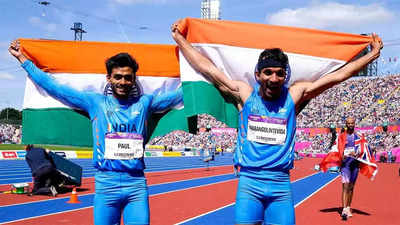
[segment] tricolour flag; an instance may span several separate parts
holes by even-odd
[[[193,46],[209,58],[215,65],[232,79],[245,81],[251,85],[255,85],[254,70],[260,53],[267,48],[281,48],[288,56],[291,69],[291,79],[289,84],[301,80],[313,81],[341,67],[366,48],[371,40],[368,36],[340,33],[309,29],[278,26],[238,22],[191,19],[187,18],[180,23],[179,28],[182,33]],[[232,127],[237,127],[237,111],[231,100],[221,95],[211,83],[193,69],[182,55],[180,59],[181,78],[184,90],[185,113],[190,116],[202,113],[208,113]]]
[[[180,86],[179,67],[176,46],[170,45],[140,44],[114,43],[77,41],[34,40],[30,39],[20,39],[21,45],[24,52],[37,66],[48,73],[59,82],[81,91],[87,91],[107,94],[106,70],[105,63],[106,59],[121,52],[129,53],[138,61],[139,69],[137,73],[138,89],[145,93],[159,93],[176,89]],[[24,143],[92,146],[92,138],[90,120],[78,109],[70,108],[48,94],[28,78],[26,84],[23,108],[23,133],[22,142]],[[162,135],[174,129],[188,130],[187,120],[184,116],[183,110],[173,109],[158,122],[152,136]]]
[[[373,180],[376,175],[378,171],[378,168],[376,163],[374,157],[371,156],[371,152],[367,142],[365,138],[364,134],[355,134],[355,151],[357,154],[356,160],[360,161],[360,173]],[[324,158],[319,165],[322,171],[325,172],[329,170],[329,168],[336,167],[340,167],[342,163],[343,157],[346,141],[346,133],[344,132],[337,137],[334,143],[329,152]]]

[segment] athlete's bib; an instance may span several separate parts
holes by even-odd
[[[143,139],[142,135],[133,133],[123,133],[117,132],[119,133],[111,133],[106,135],[105,140],[105,159],[111,159],[126,160],[143,157],[143,151],[144,153],[143,144]]]
[[[265,144],[278,145],[282,145],[286,142],[287,128],[287,121],[286,119],[271,117],[256,115],[248,115],[248,119],[247,140]]]
[[[356,152],[354,147],[346,147],[344,150],[344,156],[348,157],[346,156],[352,156],[351,153],[355,153]]]

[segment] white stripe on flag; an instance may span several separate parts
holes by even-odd
[[[241,80],[252,85],[255,83],[254,76],[254,71],[259,55],[264,49],[256,49],[213,44],[193,44],[194,47],[207,57],[221,70],[229,77],[234,80]],[[302,80],[313,81],[335,70],[345,64],[345,61],[332,59],[291,53],[286,52],[289,58],[289,62],[291,69],[291,78],[290,83]],[[182,54],[180,52],[180,66],[182,82],[187,81],[201,81],[208,82],[204,77],[193,69]]]
[[[51,76],[63,85],[67,85],[79,91],[92,92],[103,94],[105,86],[107,83],[105,74],[80,74],[58,73],[56,74],[51,74]],[[34,84],[31,79],[27,78],[26,84],[23,108],[43,109],[46,108],[70,108],[49,95],[40,87]],[[181,85],[179,78],[161,77],[140,76],[138,79],[142,91],[147,94],[158,94],[175,90]]]

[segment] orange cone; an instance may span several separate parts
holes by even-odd
[[[74,187],[72,191],[70,199],[67,203],[81,203],[78,199],[78,197],[76,191],[76,187]]]

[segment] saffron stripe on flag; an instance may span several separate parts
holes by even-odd
[[[138,76],[152,76],[179,77],[179,65],[176,45],[146,44],[116,43],[106,42],[71,41],[51,40],[23,39],[19,39],[23,50],[30,59],[40,68],[47,72],[56,73],[76,73],[80,74],[84,73],[93,74],[106,74],[105,60],[110,57],[119,53],[124,52],[130,53],[139,63]]]

